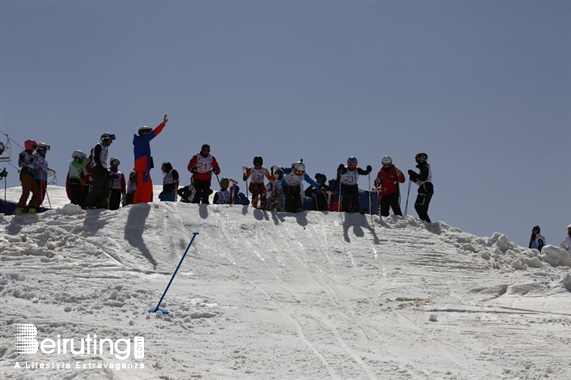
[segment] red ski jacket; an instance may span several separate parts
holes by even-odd
[[[375,185],[380,188],[381,197],[390,194],[399,192],[399,187],[398,183],[405,183],[405,177],[403,173],[397,168],[392,164],[388,169],[384,167],[380,169],[375,180]]]

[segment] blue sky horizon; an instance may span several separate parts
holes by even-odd
[[[132,137],[141,125],[157,126],[168,113],[169,125],[151,144],[156,167],[151,173],[155,184],[161,183],[160,163],[170,161],[181,174],[181,186],[190,182],[186,165],[203,143],[209,143],[222,169],[221,175],[240,180],[241,165],[250,165],[255,154],[263,156],[266,164],[287,166],[303,157],[310,175],[320,172],[332,178],[338,165],[355,155],[363,168],[370,164],[377,173],[383,155],[390,155],[401,170],[414,169],[414,154],[426,151],[434,173],[435,194],[429,213],[432,218],[484,237],[500,231],[521,245],[526,245],[533,225],[541,225],[549,244],[559,244],[571,219],[569,160],[571,136],[571,2],[66,2],[1,2],[0,97],[0,130],[22,145],[28,137],[52,145],[47,158],[63,187],[73,150],[89,151],[106,130],[118,135],[109,152],[121,160],[124,173],[133,169]],[[9,173],[6,186],[20,186],[14,167],[0,163]],[[18,147],[12,146],[12,164],[17,165]],[[360,188],[368,188],[368,177],[360,177]],[[412,185],[409,203],[414,201],[416,186]],[[416,215],[410,203],[409,214]]]

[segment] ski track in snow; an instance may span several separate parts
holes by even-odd
[[[549,266],[549,256],[515,245],[500,234],[487,238],[476,237],[441,222],[427,225],[414,218],[366,216],[349,214],[306,212],[300,214],[272,213],[239,206],[202,206],[177,203],[151,203],[114,211],[81,211],[68,206],[35,216],[2,217],[0,294],[2,302],[1,378],[11,379],[157,379],[413,379],[571,379],[568,360],[571,355],[571,292],[563,286],[563,278],[569,275],[569,265]],[[14,369],[15,361],[47,360],[39,354],[28,356],[16,353],[13,326],[18,323],[35,323],[41,336],[70,336],[145,337],[145,371],[107,369],[46,371]],[[146,313],[158,301],[194,231],[200,232],[161,306],[172,310],[170,315]],[[88,359],[97,362],[113,362],[113,356],[99,354]],[[67,354],[57,360],[73,360],[73,355]]]

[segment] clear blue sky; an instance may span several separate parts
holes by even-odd
[[[321,172],[332,178],[337,166],[353,154],[363,167],[370,163],[377,172],[382,157],[388,153],[403,171],[414,167],[415,153],[428,152],[436,192],[430,210],[431,217],[477,235],[488,236],[497,231],[526,246],[532,226],[539,223],[549,243],[560,243],[571,218],[570,188],[571,134],[571,2],[447,2],[251,2],[166,2],[1,1],[1,130],[21,144],[29,137],[52,145],[47,158],[63,186],[73,150],[90,151],[103,131],[118,135],[109,153],[119,158],[124,172],[133,166],[132,137],[141,125],[157,126],[166,112],[170,120],[164,132],[151,143],[156,166],[152,173],[156,185],[161,182],[160,163],[170,161],[182,173],[182,184],[189,182],[186,164],[206,141],[222,167],[222,176],[240,179],[241,165],[250,165],[254,155],[263,155],[266,164],[288,165],[303,157],[309,174]],[[9,166],[8,186],[19,186],[16,170]],[[13,145],[13,165],[20,149]],[[367,188],[367,177],[361,177],[360,186]],[[412,185],[411,200],[418,189]]]

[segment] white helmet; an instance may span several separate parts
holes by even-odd
[[[86,154],[80,150],[77,150],[72,153],[72,157],[73,159],[78,161],[82,161],[86,159]]]
[[[392,165],[392,158],[389,156],[387,155],[383,157],[382,161],[382,165],[387,167]]]
[[[299,161],[292,164],[292,169],[295,171],[300,171],[305,172],[305,166],[302,159]]]
[[[115,140],[116,137],[115,134],[109,133],[110,132],[106,132],[102,134],[100,138],[100,141],[103,142],[107,140]]]

